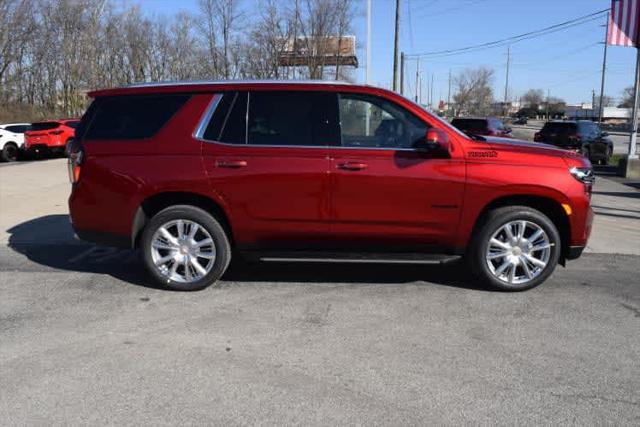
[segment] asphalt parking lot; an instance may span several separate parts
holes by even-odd
[[[596,235],[588,254],[560,269],[542,287],[519,294],[489,292],[477,286],[459,264],[445,268],[409,266],[350,266],[234,263],[219,287],[195,293],[167,292],[150,287],[136,253],[96,247],[73,240],[66,212],[67,183],[63,159],[0,167],[0,384],[0,419],[7,425],[40,424],[463,424],[640,424],[640,259],[639,192],[625,192],[613,182],[597,188],[593,203],[603,206],[596,218],[596,231],[625,227],[625,245]]]

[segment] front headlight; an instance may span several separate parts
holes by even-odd
[[[591,168],[586,168],[572,167],[569,171],[574,178],[583,183],[588,184],[592,184],[595,180],[595,176]]]

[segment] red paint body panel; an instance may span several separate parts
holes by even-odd
[[[110,89],[93,92],[92,96],[113,96],[133,94],[192,93],[192,97],[152,139],[129,141],[82,141],[85,154],[80,181],[75,184],[69,201],[74,228],[131,236],[135,216],[144,200],[159,193],[176,192],[193,193],[210,199],[226,214],[236,245],[268,247],[293,243],[305,245],[363,243],[371,249],[420,245],[444,247],[460,252],[468,245],[479,216],[489,204],[504,197],[535,196],[570,206],[570,246],[585,246],[590,232],[592,215],[584,185],[569,175],[569,167],[590,167],[586,159],[546,146],[500,138],[477,141],[467,138],[444,124],[410,101],[392,92],[372,87],[335,84],[222,83]],[[408,110],[432,126],[444,130],[450,142],[449,153],[430,155],[413,150],[369,149],[336,147],[278,147],[224,144],[195,139],[194,132],[207,109],[221,90],[308,90],[363,93],[385,98]]]

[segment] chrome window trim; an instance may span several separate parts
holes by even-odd
[[[193,134],[193,138],[200,140],[205,141],[203,137],[204,133],[209,122],[219,103],[222,98],[222,93],[215,93],[214,98],[210,101],[208,106],[201,118]]]
[[[239,84],[246,85],[252,85],[256,84],[265,85],[324,85],[329,86],[333,85],[342,86],[358,86],[348,82],[333,80],[303,80],[261,79],[252,80],[250,79],[230,79],[228,80],[193,80],[149,82],[143,82],[122,86],[124,88],[137,88],[156,87],[179,86],[215,85],[235,85]]]

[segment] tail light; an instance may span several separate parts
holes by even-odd
[[[540,132],[536,132],[534,135],[534,141],[538,142],[539,141],[541,140],[541,134]]]
[[[68,169],[69,179],[72,184],[74,184],[78,182],[80,178],[82,166],[82,163],[84,159],[84,153],[81,147],[74,147],[70,151],[68,155]]]

